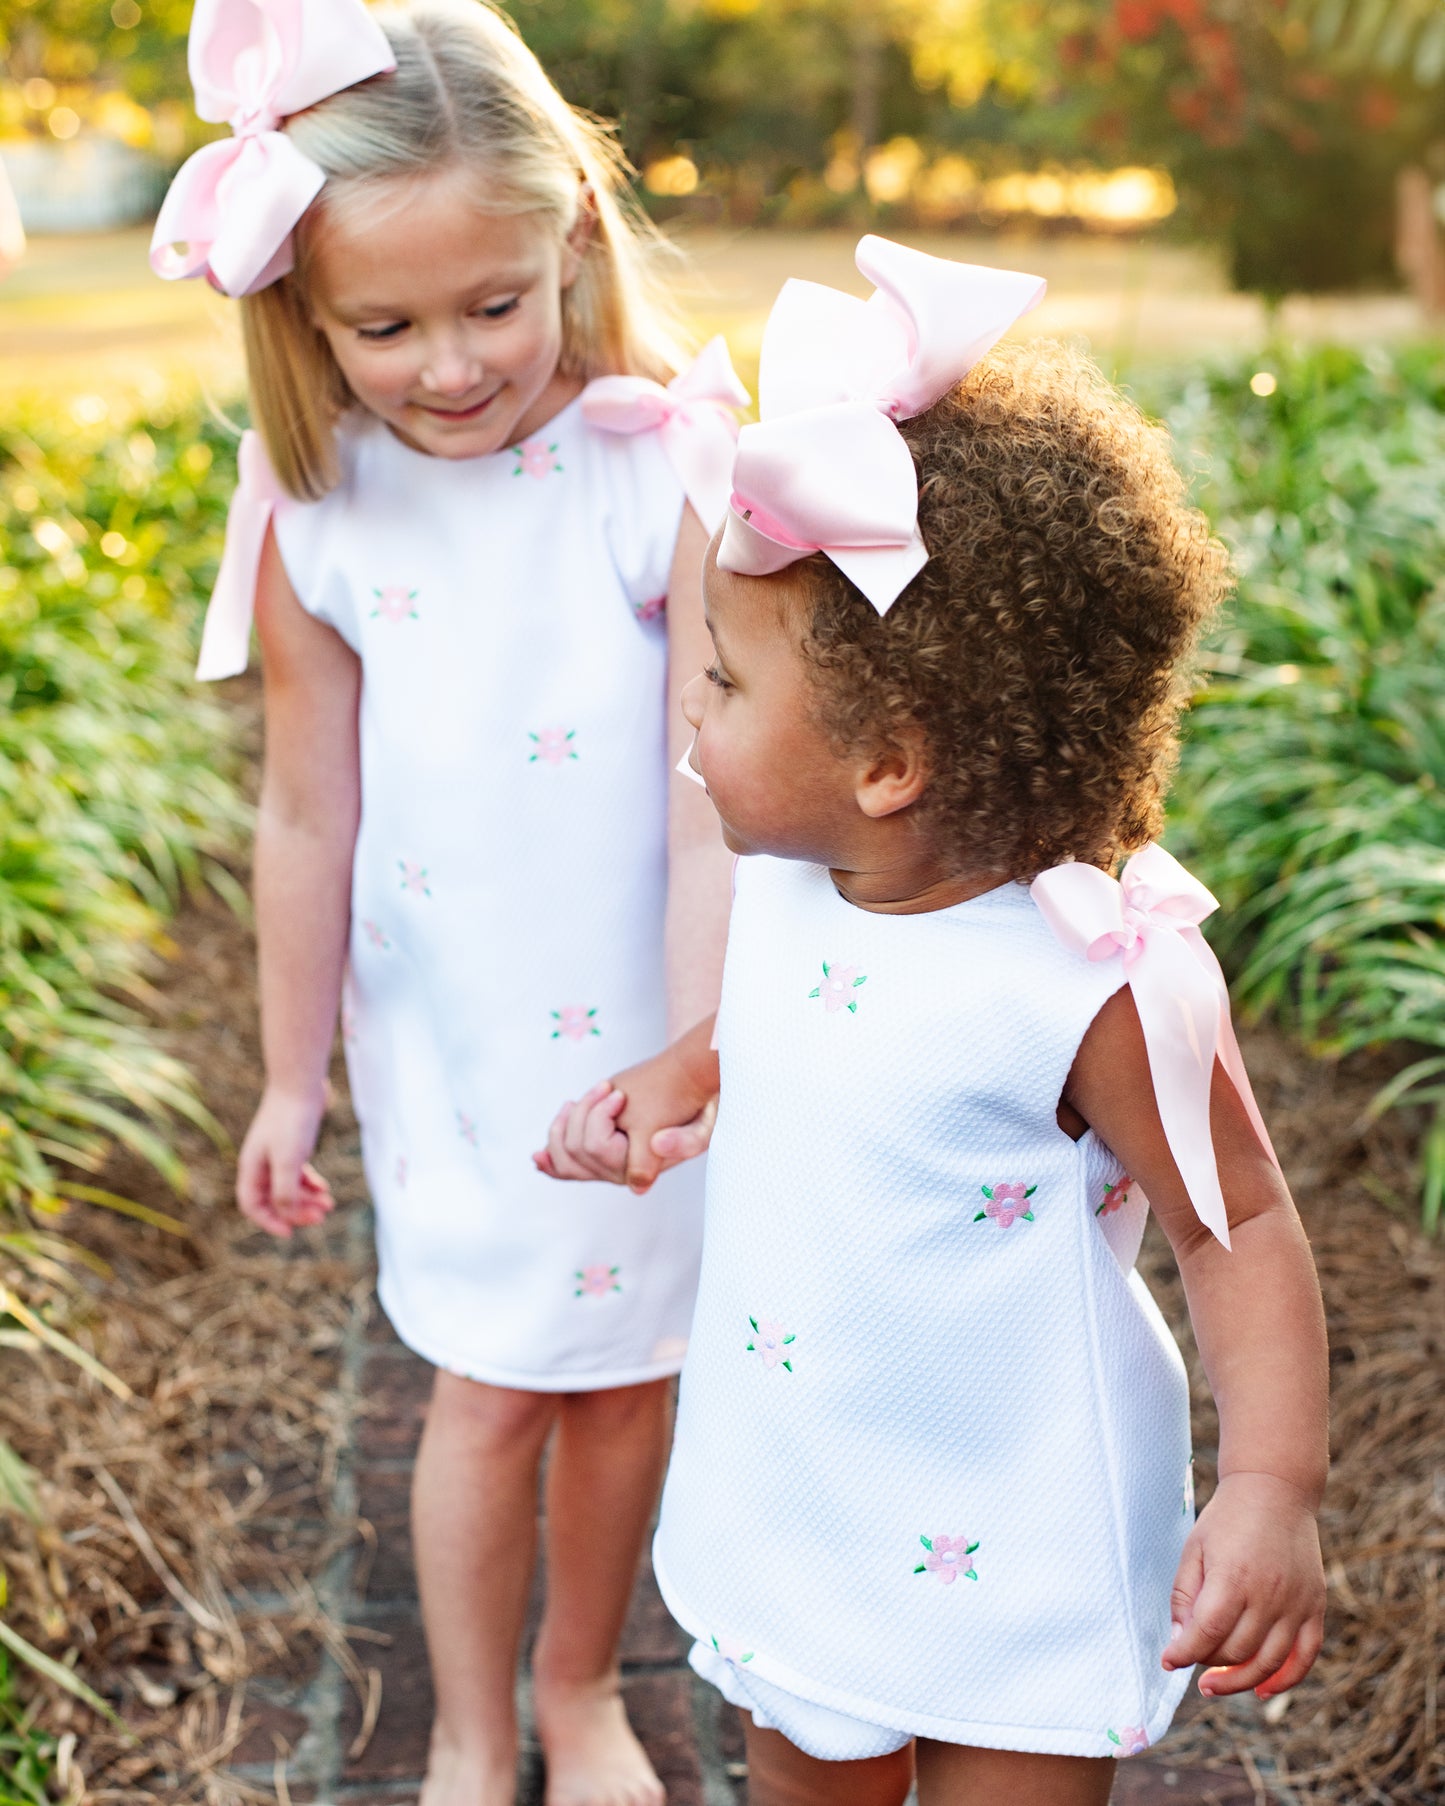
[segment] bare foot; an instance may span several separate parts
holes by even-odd
[[[430,1744],[427,1771],[418,1800],[418,1806],[514,1806],[516,1791],[516,1756],[504,1760],[482,1749],[470,1751],[459,1749],[443,1741],[434,1730]]]
[[[628,1722],[618,1680],[614,1677],[591,1683],[545,1683],[534,1677],[534,1710],[546,1764],[545,1806],[665,1806],[665,1791]]]

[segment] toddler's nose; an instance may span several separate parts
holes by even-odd
[[[680,706],[685,719],[694,730],[700,728],[703,719],[706,677],[700,672],[686,683],[681,693]]]

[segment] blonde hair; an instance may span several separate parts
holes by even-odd
[[[240,303],[253,417],[283,487],[298,499],[317,500],[339,481],[335,433],[338,419],[355,400],[310,312],[306,291],[307,238],[326,211],[367,200],[366,189],[393,177],[417,176],[451,164],[475,169],[484,185],[487,212],[540,214],[568,235],[586,205],[596,216],[580,273],[563,295],[562,372],[584,380],[607,373],[641,374],[664,380],[677,373],[685,356],[676,320],[656,269],[668,247],[629,198],[626,161],[605,124],[567,105],[506,17],[488,0],[420,0],[375,15],[393,50],[397,69],[349,88],[286,120],[287,135],[326,173],[327,183],[297,229],[296,270]]]

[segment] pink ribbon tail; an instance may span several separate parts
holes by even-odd
[[[228,515],[222,559],[206,615],[196,675],[201,681],[213,681],[241,674],[247,667],[259,567],[268,527],[283,493],[257,433],[249,430],[242,435],[238,456],[238,480]]]

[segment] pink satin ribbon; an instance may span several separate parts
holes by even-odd
[[[1041,301],[1046,283],[1036,276],[950,262],[871,235],[857,246],[856,265],[877,287],[866,302],[821,285],[795,280],[786,282],[765,328],[760,379],[760,422],[742,428],[734,470],[731,503],[717,562],[723,569],[761,577],[821,550],[884,614],[929,556],[917,524],[918,492],[914,461],[895,424],[925,411],[969,372],[1015,321]]]
[[[583,391],[581,405],[584,418],[598,430],[627,435],[655,430],[692,506],[709,533],[714,533],[726,514],[731,485],[732,465],[738,430],[733,411],[746,406],[750,398],[733,369],[724,339],[716,337],[705,346],[693,363],[666,386],[639,376],[611,375],[594,379]]]
[[[205,682],[239,675],[247,666],[259,566],[267,531],[277,507],[289,499],[275,474],[258,433],[251,429],[242,434],[238,454],[238,479],[229,510],[222,558],[207,612],[196,676]]]
[[[278,129],[285,118],[395,65],[388,41],[359,0],[196,0],[187,54],[199,116],[209,122],[229,122],[234,136],[205,146],[183,164],[161,206],[149,256],[154,273],[169,280],[203,275],[231,297],[251,294],[291,270],[293,228],[324,185],[325,173]]]
[[[1141,1022],[1160,1116],[1171,1149],[1198,1217],[1227,1249],[1230,1239],[1210,1124],[1210,1092],[1216,1055],[1236,1089],[1265,1152],[1279,1165],[1253,1093],[1233,1031],[1226,984],[1217,959],[1198,927],[1219,905],[1213,895],[1162,847],[1152,844],[1129,859],[1118,881],[1093,866],[1069,862],[1042,873],[1031,885],[1031,895],[1060,941],[1094,961],[1121,959]]]

